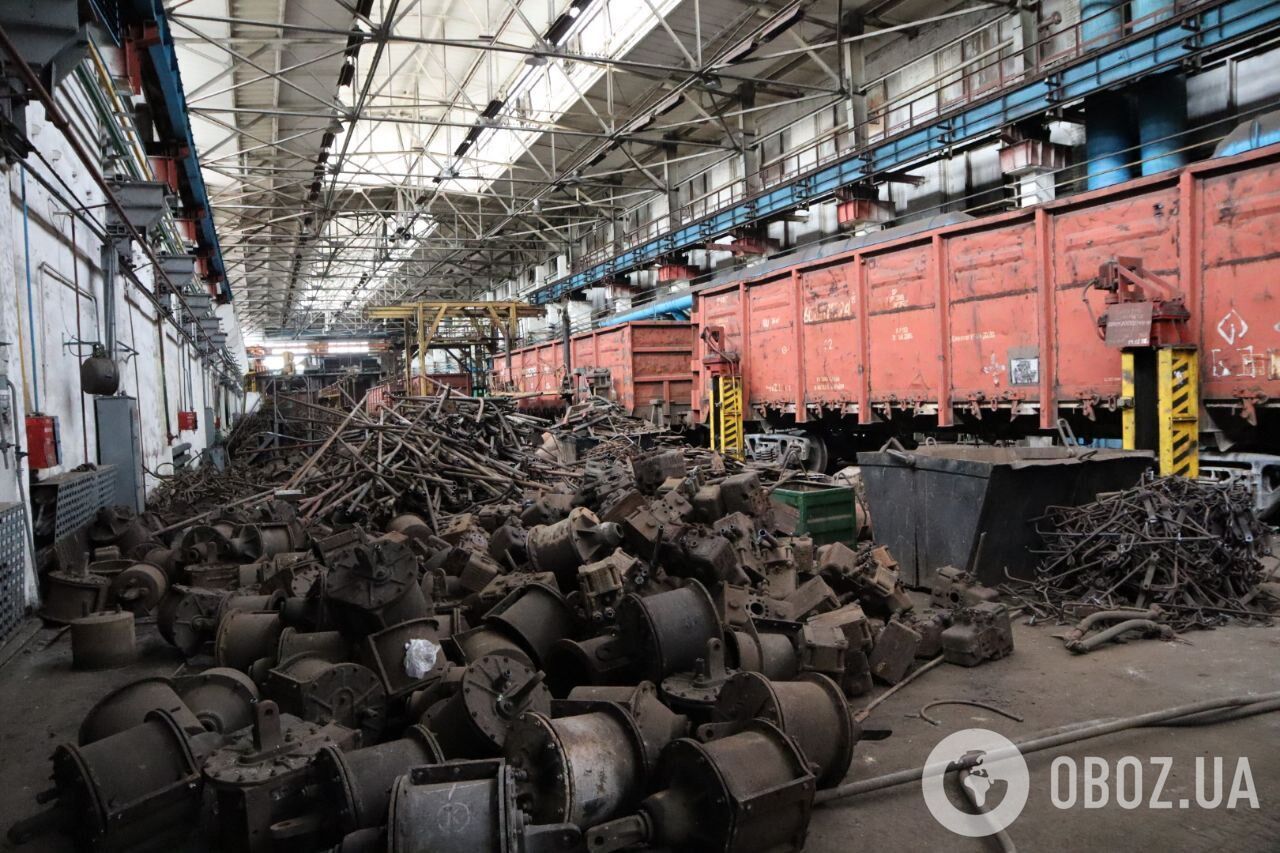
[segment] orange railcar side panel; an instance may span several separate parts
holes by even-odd
[[[668,416],[688,411],[695,377],[690,364],[693,353],[694,327],[688,322],[636,321],[577,334],[570,339],[571,368],[603,368],[609,371],[613,398],[630,413],[642,416],[651,414],[656,401]],[[507,369],[505,353],[496,354],[492,371],[495,389],[525,395],[518,404],[522,409],[563,407],[564,370],[563,343],[558,340],[512,350],[511,369]]]
[[[737,353],[749,405],[789,413],[800,423],[824,410],[856,415],[864,424],[900,409],[937,414],[939,425],[950,425],[954,416],[1001,408],[1028,415],[1040,406],[1040,426],[1052,427],[1060,407],[1114,406],[1120,394],[1120,353],[1104,345],[1097,328],[1104,295],[1089,287],[1102,263],[1118,257],[1132,257],[1184,293],[1191,316],[1190,337],[1203,348],[1203,399],[1215,406],[1276,405],[1280,400],[1280,254],[1274,235],[1280,232],[1280,145],[1236,157],[1214,160],[1041,206],[949,226],[698,292],[693,313],[698,325],[723,327],[727,348]],[[694,368],[699,372],[693,406],[705,420],[707,380],[705,341],[698,341]]]

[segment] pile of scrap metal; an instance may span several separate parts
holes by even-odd
[[[755,473],[689,468],[682,451],[587,465],[574,487],[530,489],[516,499],[446,516],[395,515],[376,534],[361,525],[310,522],[296,513],[307,501],[270,501],[236,524],[227,515],[184,527],[145,558],[163,571],[167,587],[155,610],[161,633],[197,667],[211,655],[214,666],[196,674],[134,681],[105,697],[88,713],[76,742],[60,745],[53,757],[53,788],[37,797],[49,809],[12,827],[15,842],[52,828],[73,834],[94,850],[170,849],[201,826],[211,827],[220,849],[448,851],[600,851],[650,847],[676,851],[772,851],[802,847],[816,791],[841,783],[861,734],[846,698],[901,679],[920,659],[936,657],[970,666],[1011,651],[1009,615],[983,588],[958,575],[928,611],[914,609],[884,548],[814,544],[778,530],[769,494]],[[110,546],[137,555],[146,538],[135,519]],[[394,444],[383,435],[382,471]]]
[[[1145,635],[1167,638],[1187,629],[1213,627],[1232,619],[1255,620],[1270,618],[1259,597],[1264,576],[1262,559],[1268,555],[1268,529],[1255,517],[1252,494],[1243,484],[1147,475],[1135,488],[1099,495],[1094,502],[1074,507],[1053,507],[1037,524],[1044,546],[1035,579],[1008,588],[1037,617],[1076,623],[1064,639],[1067,648],[1081,654],[1120,637]]]

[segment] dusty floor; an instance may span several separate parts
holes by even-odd
[[[1135,730],[1028,757],[1031,786],[1028,804],[1008,832],[1020,851],[1272,851],[1280,849],[1280,712],[1208,728]],[[1136,713],[1218,696],[1280,690],[1280,628],[1237,627],[1196,634],[1181,643],[1137,642],[1076,658],[1063,650],[1053,627],[1017,627],[1014,656],[973,670],[944,665],[898,693],[875,711],[866,726],[893,730],[889,739],[859,744],[850,778],[860,779],[922,764],[932,747],[949,732],[972,727],[990,728],[1015,740],[1047,728],[1087,719]],[[0,668],[0,815],[5,825],[36,810],[33,795],[48,786],[49,756],[57,741],[73,737],[84,713],[108,689],[144,675],[173,673],[182,661],[149,626],[139,628],[142,659],[135,668],[98,673],[72,673],[68,638],[46,629],[38,633]],[[924,805],[918,782],[815,809],[806,850],[816,853],[873,849],[880,851],[988,851],[997,849],[991,839],[971,839],[952,834],[934,821]],[[1049,769],[1055,755],[1106,758],[1114,776],[1116,759],[1131,754],[1144,763],[1144,804],[1129,811],[1111,801],[1104,808],[1059,810],[1051,803]],[[1246,756],[1260,808],[1206,809],[1196,806],[1194,766],[1197,756],[1224,758],[1227,790],[1240,758]],[[937,728],[915,715],[927,701],[958,698],[984,700],[1024,717],[1019,723],[979,709],[944,705],[929,712],[943,723]],[[1159,799],[1173,808],[1154,811],[1147,806],[1158,770],[1149,760],[1157,755],[1172,758],[1172,769]],[[22,848],[33,852],[70,850],[70,845],[57,836],[40,839]]]

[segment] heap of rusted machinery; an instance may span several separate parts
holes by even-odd
[[[16,842],[56,829],[94,850],[172,849],[202,827],[226,850],[562,851],[627,849],[757,851],[801,848],[817,790],[840,784],[862,731],[847,699],[904,678],[920,658],[972,666],[1012,651],[1009,615],[991,591],[950,573],[928,610],[915,608],[884,548],[815,543],[789,532],[756,473],[690,466],[682,449],[591,463],[576,491],[531,491],[524,499],[480,506],[431,527],[417,514],[396,515],[381,531],[302,520],[288,494],[244,513],[230,510],[161,538],[128,513],[108,512],[98,526],[98,561],[52,579],[44,615],[58,621],[93,611],[128,624],[128,632],[99,628],[87,666],[108,665],[129,659],[134,615],[153,613],[162,636],[189,659],[189,674],[135,680],[106,695],[87,713],[76,739],[56,747],[51,788],[36,798],[47,809],[11,827]]]

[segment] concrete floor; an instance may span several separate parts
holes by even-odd
[[[1280,712],[1212,727],[1131,731],[1028,757],[1032,788],[1026,808],[1008,832],[1021,851],[1157,851],[1175,853],[1231,849],[1237,853],[1280,850]],[[1016,652],[1009,658],[971,670],[943,664],[878,707],[865,726],[893,730],[889,739],[859,744],[850,778],[860,779],[921,765],[934,745],[949,732],[972,727],[990,728],[1016,740],[1047,728],[1081,720],[1137,713],[1219,696],[1280,690],[1280,627],[1235,627],[1194,634],[1181,642],[1143,641],[1107,648],[1084,657],[1069,655],[1054,636],[1055,626],[1016,627]],[[4,826],[35,811],[34,794],[48,787],[49,756],[58,741],[73,739],[84,712],[109,689],[144,675],[173,673],[183,662],[148,626],[139,628],[141,659],[135,668],[96,673],[71,672],[69,639],[43,628],[0,668],[0,813]],[[852,800],[815,808],[806,850],[815,853],[845,853],[860,849],[887,851],[989,851],[997,849],[991,839],[967,839],[937,825],[925,807],[918,782]],[[1112,801],[1106,808],[1059,810],[1049,800],[1049,767],[1058,754],[1102,756],[1112,762],[1127,754],[1142,759],[1148,797],[1156,770],[1146,761],[1153,756],[1171,756],[1174,764],[1161,799],[1175,804],[1171,810],[1122,809]],[[1208,810],[1196,807],[1193,767],[1197,756],[1224,757],[1228,787],[1239,757],[1248,757],[1260,807]],[[930,711],[943,724],[936,728],[915,715],[926,702],[960,697],[995,704],[1025,718],[1019,723],[973,707],[945,706]],[[70,850],[66,840],[51,835],[20,849],[41,853]],[[1177,808],[1182,798],[1192,801],[1188,809]]]

